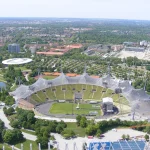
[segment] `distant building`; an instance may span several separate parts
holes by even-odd
[[[36,48],[37,50],[36,46],[31,46],[29,49],[33,55],[34,54],[36,53]]]
[[[145,41],[140,41],[140,45],[142,48],[142,46],[146,47],[148,44],[148,42],[144,40]]]
[[[19,53],[20,52],[20,48],[19,44],[14,44],[16,43],[13,44],[9,44],[8,46],[8,50],[10,53],[14,52],[15,53]]]
[[[126,46],[125,51],[129,51],[140,52],[144,52],[145,50],[145,48],[141,47],[127,47]]]

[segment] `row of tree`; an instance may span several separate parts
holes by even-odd
[[[119,119],[114,120],[110,119],[109,121],[104,120],[96,123],[94,120],[87,120],[87,118],[79,115],[76,117],[77,125],[83,127],[81,128],[85,128],[85,131],[87,135],[95,136],[100,137],[101,134],[104,133],[109,130],[114,128],[121,127],[127,127],[138,126],[140,127],[135,127],[136,130],[143,131],[149,133],[150,133],[150,127],[148,126],[143,126],[141,125],[146,125],[149,123],[146,121],[129,121],[125,120],[123,121]]]

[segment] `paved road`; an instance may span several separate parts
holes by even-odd
[[[4,123],[6,128],[9,129],[14,129],[8,124],[10,123],[6,116],[5,115],[2,108],[0,110],[0,118]],[[37,138],[35,135],[27,134],[29,133],[22,132],[22,133],[24,137],[25,138],[29,140],[35,141]]]
[[[29,81],[28,77],[29,75],[30,74],[26,74],[25,77],[26,81]]]
[[[62,121],[67,122],[76,122],[76,119],[62,118],[47,116],[41,116],[35,115],[35,118],[43,119],[48,120],[55,120],[59,122],[62,120]],[[96,122],[102,121],[103,120],[107,120],[107,121],[111,119],[117,119],[118,118],[122,120],[126,120],[133,121],[132,118],[132,116],[130,116],[127,114],[123,115],[118,116],[120,115],[117,116],[113,116],[110,118],[95,119]],[[143,121],[147,119],[146,117],[142,117],[137,114],[136,114],[134,118],[136,121]],[[90,119],[94,119],[95,118],[92,118]]]

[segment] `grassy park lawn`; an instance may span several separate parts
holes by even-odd
[[[78,125],[74,122],[67,122],[67,128],[65,129],[73,130],[77,136],[82,137],[86,136],[85,135],[85,128],[81,128],[80,126],[76,126]]]
[[[35,141],[27,140],[26,139],[23,143],[22,141],[23,147],[24,150],[29,150],[30,148],[30,144],[32,144],[32,150],[39,150],[38,145]],[[20,149],[21,149],[21,143],[17,144],[14,146]],[[43,150],[48,150],[48,148],[46,149],[40,149]],[[55,149],[50,149],[53,150]],[[7,150],[7,149],[6,148],[6,150]],[[8,148],[8,150],[9,150],[9,149]],[[10,148],[10,150],[11,150],[11,149]]]
[[[3,144],[5,146],[5,150],[12,150],[11,146],[9,146],[6,144],[4,144],[0,143],[0,150],[4,149],[3,148]]]
[[[28,69],[24,66],[17,66],[13,68],[17,69],[21,69],[21,71],[28,70],[30,71],[30,69]]]
[[[32,135],[36,135],[34,131],[27,130],[25,129],[21,129],[21,131]]]
[[[38,148],[38,146],[36,142],[34,141],[28,140],[24,140],[26,141],[22,142],[23,146],[23,149],[26,150],[30,149],[30,144],[32,144],[32,150],[37,150]],[[17,144],[16,143],[15,147],[20,148],[21,148],[21,143]]]
[[[73,111],[73,114],[81,114],[79,115],[84,114],[89,114],[90,111],[97,111],[99,116],[100,114],[101,116],[101,113],[100,104],[99,107],[94,107],[95,105],[97,106],[97,104],[80,104],[79,107],[81,108],[77,109],[76,110],[77,104],[75,103],[55,103],[51,106],[50,111],[50,113],[55,114],[72,114]]]

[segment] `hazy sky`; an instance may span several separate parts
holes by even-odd
[[[137,19],[150,20],[150,0],[0,0],[0,17],[58,17],[89,18],[105,18],[124,19]]]

